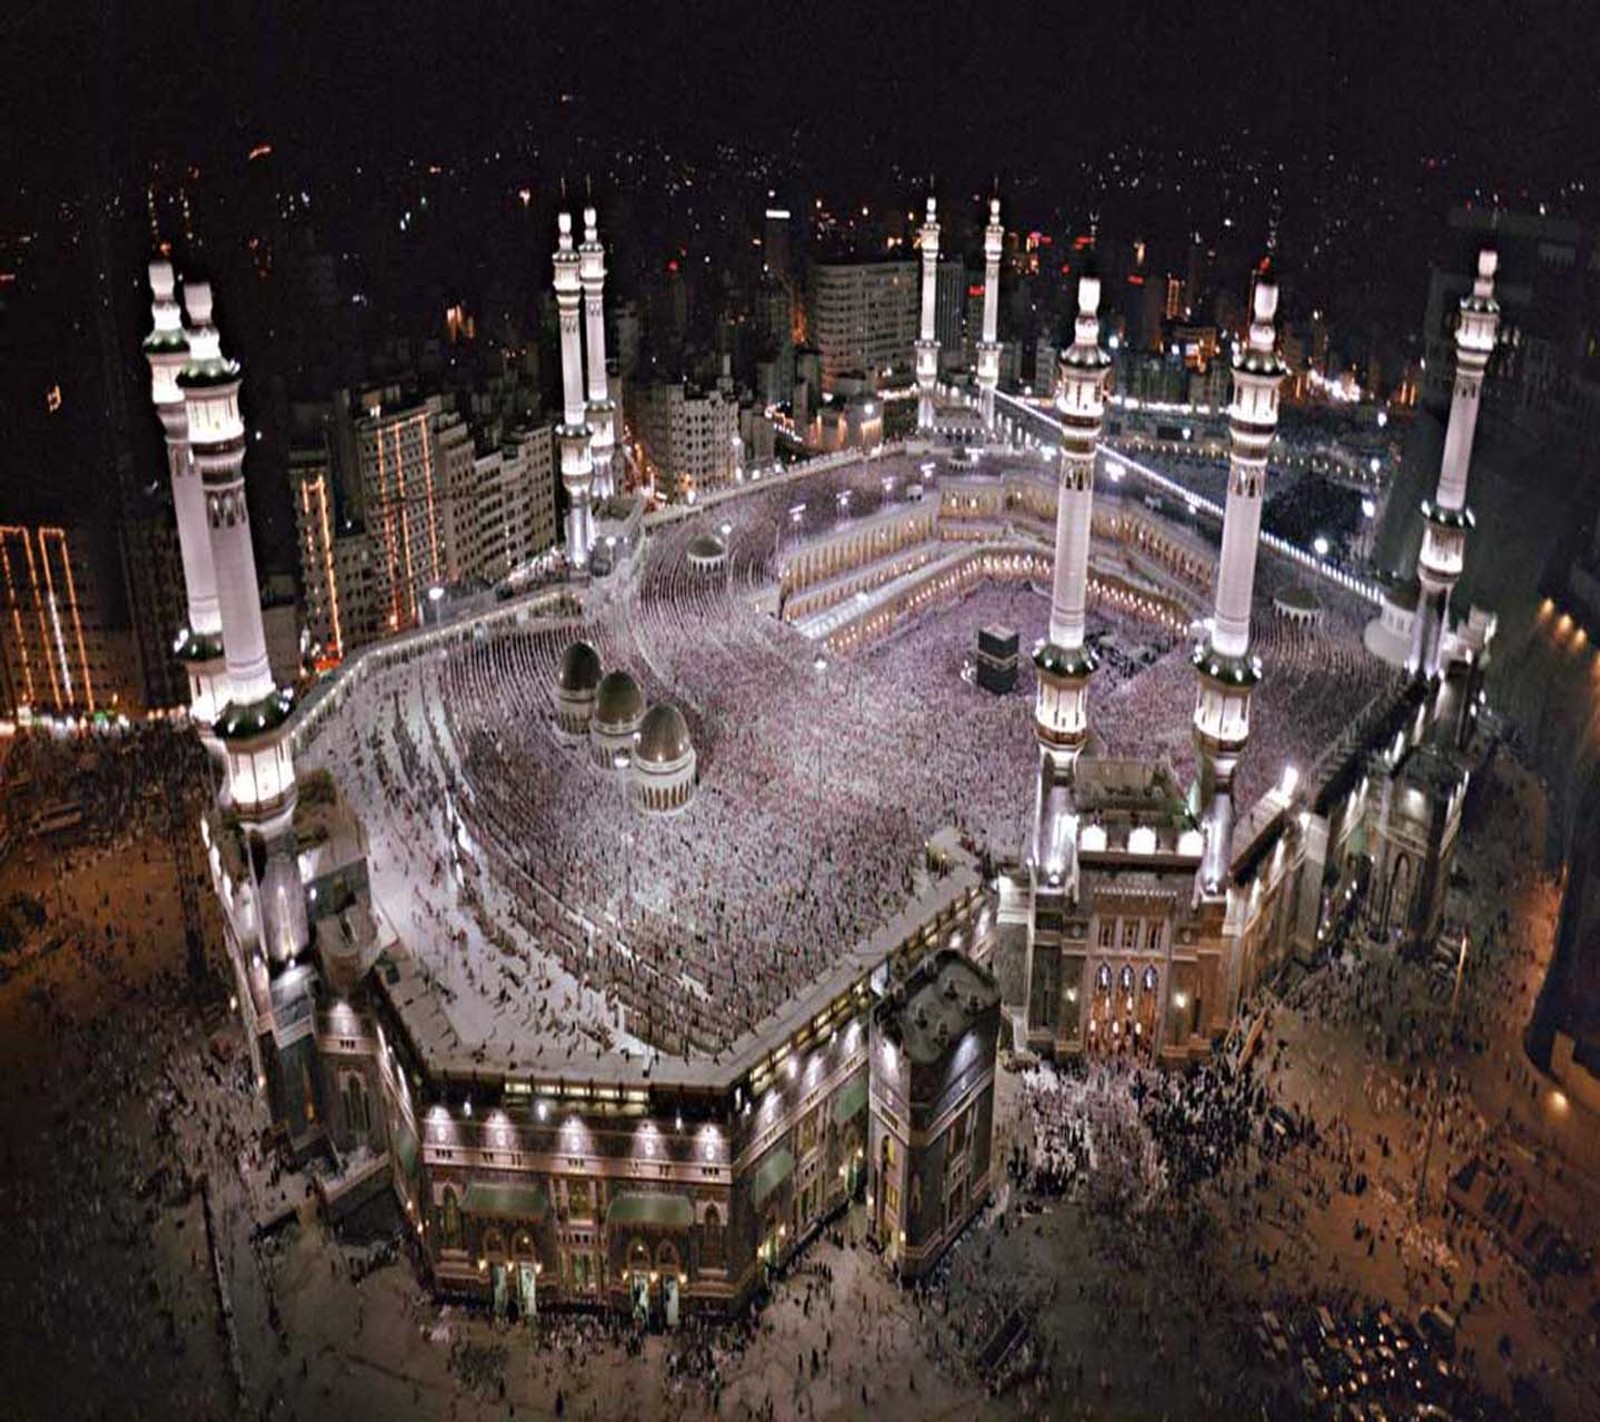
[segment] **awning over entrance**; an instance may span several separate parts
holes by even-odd
[[[833,1104],[833,1117],[836,1123],[841,1125],[850,1120],[862,1110],[868,1100],[868,1079],[866,1073],[862,1073],[848,1084],[835,1096]]]
[[[472,1215],[534,1221],[543,1220],[549,1205],[543,1190],[536,1186],[530,1186],[473,1182],[468,1185],[462,1205],[463,1212]]]
[[[754,1176],[751,1195],[754,1206],[760,1208],[766,1199],[786,1180],[792,1175],[794,1167],[794,1157],[788,1149],[779,1147],[768,1154]]]
[[[607,1211],[607,1225],[638,1225],[674,1229],[687,1229],[693,1225],[694,1213],[692,1202],[684,1196],[658,1193],[622,1192],[613,1197]]]

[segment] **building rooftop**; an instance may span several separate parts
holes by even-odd
[[[933,1063],[1001,999],[998,986],[992,975],[961,953],[943,948],[919,964],[906,981],[883,1001],[876,1013],[880,1030],[903,1049],[914,1064],[923,1065]]]

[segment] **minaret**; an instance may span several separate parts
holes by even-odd
[[[152,398],[164,429],[171,485],[186,592],[188,620],[175,649],[186,670],[190,692],[190,715],[207,737],[220,709],[229,700],[221,631],[222,625],[206,515],[205,496],[190,455],[185,398],[177,380],[189,357],[189,344],[182,327],[172,264],[163,257],[150,262],[153,330],[142,345],[150,365]]]
[[[598,238],[596,209],[591,204],[584,209],[584,239],[579,248],[581,282],[584,300],[587,377],[587,417],[591,435],[593,482],[593,494],[596,499],[606,499],[612,496],[615,481],[613,407],[608,388],[603,307],[603,294],[606,271],[604,249]]]
[[[1451,595],[1462,570],[1467,532],[1475,521],[1466,503],[1467,480],[1484,376],[1497,334],[1500,310],[1493,293],[1498,258],[1492,249],[1479,252],[1476,278],[1472,293],[1461,300],[1459,322],[1455,333],[1456,373],[1436,496],[1420,506],[1426,524],[1417,567],[1421,593],[1413,626],[1413,644],[1406,668],[1417,680],[1432,681],[1440,675],[1442,646]]]
[[[1088,739],[1088,683],[1098,663],[1084,639],[1095,458],[1102,431],[1106,374],[1111,360],[1099,345],[1098,305],[1101,286],[1096,276],[1081,277],[1074,343],[1059,358],[1057,406],[1062,427],[1054,570],[1048,642],[1033,656],[1037,674],[1035,727],[1041,755],[1032,859],[1049,883],[1076,892],[1077,813],[1073,791],[1074,767]]]
[[[591,488],[593,470],[590,445],[591,433],[585,418],[585,398],[579,324],[581,296],[580,256],[573,246],[571,213],[563,211],[559,215],[558,246],[553,258],[555,292],[558,305],[563,389],[563,421],[558,430],[562,479],[569,501],[567,520],[567,556],[573,569],[586,569],[592,540]]]
[[[915,347],[915,371],[919,394],[917,429],[930,434],[934,427],[934,390],[938,372],[939,347],[936,335],[937,268],[939,252],[939,225],[936,218],[936,200],[931,194],[926,200],[926,219],[920,231],[922,268],[920,335]]]
[[[270,960],[279,963],[301,952],[308,940],[304,894],[296,865],[293,821],[297,792],[286,722],[292,707],[292,693],[274,687],[268,660],[243,473],[245,434],[239,408],[242,367],[221,355],[219,335],[211,320],[212,298],[208,282],[189,282],[183,295],[190,325],[188,361],[176,379],[184,397],[191,459],[202,486],[217,588],[229,700],[217,715],[213,729],[226,755],[228,792],[247,839],[256,872],[261,943]]]
[[[1275,279],[1264,270],[1257,277],[1252,299],[1252,320],[1245,345],[1233,358],[1234,397],[1230,410],[1229,480],[1211,629],[1193,656],[1199,684],[1193,724],[1199,764],[1198,803],[1205,837],[1200,886],[1209,893],[1219,890],[1229,867],[1233,826],[1232,776],[1248,737],[1251,690],[1261,677],[1259,659],[1250,655],[1250,618],[1268,454],[1278,420],[1280,385],[1286,369],[1276,349],[1274,322],[1278,296]]]
[[[1001,226],[999,198],[990,199],[989,210],[990,220],[984,234],[985,274],[982,337],[977,354],[977,378],[980,394],[980,410],[983,427],[986,431],[992,428],[994,416],[994,393],[998,383],[1000,351],[997,334],[999,271],[1005,229]]]

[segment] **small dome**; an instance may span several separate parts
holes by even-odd
[[[666,703],[659,703],[650,709],[642,724],[636,754],[639,760],[655,764],[670,764],[685,758],[693,750],[690,733],[684,718],[676,706]]]
[[[637,724],[644,713],[645,707],[643,695],[634,680],[625,670],[613,670],[600,680],[596,693],[595,720],[604,726],[629,726]]]
[[[585,640],[574,641],[565,651],[559,676],[559,686],[562,691],[581,693],[594,691],[601,680],[601,663],[597,651]]]
[[[715,534],[703,533],[694,538],[688,546],[688,552],[694,558],[708,561],[723,557],[726,553],[726,546],[722,539]]]

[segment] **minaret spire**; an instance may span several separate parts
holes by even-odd
[[[203,489],[227,670],[228,702],[216,717],[214,731],[226,754],[228,792],[247,838],[264,852],[264,867],[258,883],[259,933],[268,957],[281,962],[298,954],[308,941],[306,909],[294,851],[293,817],[297,795],[287,724],[293,695],[274,686],[268,659],[244,481],[245,434],[239,407],[242,367],[222,355],[219,333],[212,323],[212,297],[208,282],[189,282],[183,295],[190,323],[189,359],[176,380],[183,393],[192,462]]]
[[[170,478],[187,599],[188,624],[178,640],[177,655],[184,664],[189,683],[191,715],[206,735],[228,696],[222,641],[222,624],[202,485],[191,457],[185,399],[178,378],[191,353],[175,296],[175,274],[171,263],[164,255],[150,262],[153,329],[143,346],[152,374],[151,394],[165,433]]]
[[[561,453],[561,474],[569,501],[567,520],[567,556],[575,571],[587,568],[592,540],[591,488],[593,471],[589,428],[586,422],[579,312],[582,296],[580,271],[582,259],[573,246],[571,213],[564,210],[558,216],[558,245],[553,258],[555,292],[558,306],[563,394],[563,421],[557,432]]]
[[[939,346],[936,335],[936,300],[940,229],[936,214],[936,198],[930,193],[926,200],[925,220],[920,230],[921,244],[922,276],[919,338],[915,347],[915,370],[919,393],[917,429],[922,433],[931,433],[934,427],[934,391],[938,373]]]
[[[1111,360],[1099,345],[1099,279],[1089,274],[1080,278],[1074,343],[1060,357],[1056,403],[1062,427],[1054,569],[1048,641],[1035,654],[1037,689],[1035,727],[1041,755],[1032,858],[1049,885],[1075,893],[1077,821],[1073,784],[1075,765],[1088,740],[1088,683],[1098,663],[1085,641],[1087,586],[1095,459],[1103,424],[1106,375]]]
[[[1000,201],[997,195],[989,200],[989,221],[984,238],[985,270],[982,339],[977,351],[977,378],[980,394],[980,411],[984,430],[991,430],[994,420],[994,395],[998,383],[1000,351],[997,334],[999,271],[1005,233],[1000,218]]]
[[[596,210],[591,201],[584,209],[584,239],[579,248],[580,276],[584,299],[587,377],[587,420],[591,433],[593,494],[596,499],[608,499],[613,492],[615,469],[614,411],[608,387],[603,302],[604,283],[606,274],[604,249],[598,238]]]
[[[1250,618],[1268,454],[1277,426],[1280,385],[1286,369],[1276,349],[1274,321],[1278,298],[1278,284],[1264,262],[1251,297],[1252,318],[1245,345],[1233,355],[1233,402],[1230,408],[1229,482],[1217,576],[1212,627],[1193,655],[1199,683],[1194,726],[1200,768],[1197,798],[1205,834],[1200,886],[1207,894],[1219,891],[1229,866],[1233,825],[1232,775],[1248,738],[1251,689],[1260,681],[1260,660],[1250,655]]]
[[[1483,382],[1498,330],[1499,308],[1493,293],[1498,256],[1488,247],[1479,252],[1473,292],[1461,300],[1459,322],[1455,333],[1456,373],[1436,496],[1421,505],[1426,527],[1417,565],[1421,593],[1413,626],[1413,646],[1406,666],[1414,677],[1430,682],[1440,675],[1442,646],[1451,594],[1462,570],[1467,532],[1474,520],[1466,501],[1467,481]]]

